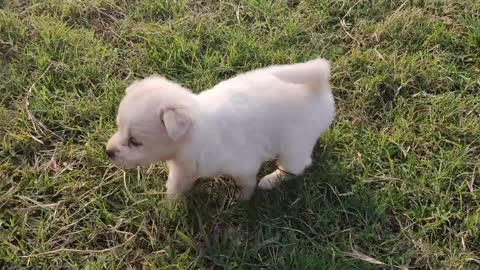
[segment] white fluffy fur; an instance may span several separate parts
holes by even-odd
[[[239,198],[249,199],[257,184],[256,175],[263,162],[276,157],[280,169],[264,177],[258,185],[263,189],[271,189],[290,176],[284,172],[299,175],[311,162],[311,154],[314,146],[321,133],[327,129],[333,120],[335,112],[334,100],[329,85],[329,63],[321,58],[304,63],[273,66],[248,72],[219,83],[211,89],[196,95],[177,84],[161,77],[151,77],[135,82],[127,88],[126,95],[120,104],[117,119],[118,130],[107,143],[107,151],[115,163],[122,167],[134,167],[166,160],[170,171],[167,183],[167,194],[171,197],[189,190],[197,178],[224,175],[232,176],[240,188]]]

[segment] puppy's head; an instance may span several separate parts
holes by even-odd
[[[120,103],[117,116],[117,130],[107,143],[106,152],[112,161],[120,167],[127,168],[151,164],[159,161],[172,159],[185,140],[193,124],[192,111],[194,104],[194,97],[189,91],[176,84],[161,77],[151,77],[140,81],[135,82],[127,88],[126,95]]]

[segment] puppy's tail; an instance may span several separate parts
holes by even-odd
[[[275,76],[284,81],[297,84],[301,84],[306,85],[315,93],[319,93],[323,91],[329,91],[330,66],[329,61],[321,58],[317,58],[306,62],[288,65],[283,65],[275,66],[272,71]]]

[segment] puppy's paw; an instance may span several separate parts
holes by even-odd
[[[275,188],[278,184],[277,182],[279,182],[278,178],[276,176],[268,175],[261,179],[258,185],[259,189],[264,190],[271,190]]]
[[[169,209],[173,209],[177,207],[181,201],[182,197],[182,195],[181,194],[173,193],[167,193],[165,197],[165,200],[164,205]]]
[[[258,185],[259,188],[263,190],[271,190],[277,187],[283,182],[291,179],[296,176],[292,174],[279,169],[277,169],[277,170],[268,175],[264,176],[261,180]]]
[[[252,187],[250,186],[246,187],[243,187],[235,193],[235,198],[238,200],[246,201],[250,199],[252,196],[254,192],[255,188],[255,186]]]

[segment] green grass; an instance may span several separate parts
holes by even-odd
[[[378,269],[480,269],[480,5],[478,1],[346,1],[262,1],[258,0],[236,1],[93,0],[79,1],[45,0],[7,0],[0,3],[0,269],[34,268],[43,269],[73,268],[92,269],[158,268],[167,269]],[[332,80],[339,113],[330,131],[323,135],[314,153],[315,163],[304,175],[269,193],[257,192],[250,203],[235,202],[233,182],[218,179],[201,181],[189,195],[186,204],[172,211],[165,209],[163,197],[166,169],[163,164],[125,172],[112,166],[103,152],[105,143],[113,131],[116,109],[127,85],[135,78],[160,73],[185,85],[198,92],[240,72],[272,64],[297,62],[319,56],[332,60]],[[261,174],[273,169],[270,162]]]

